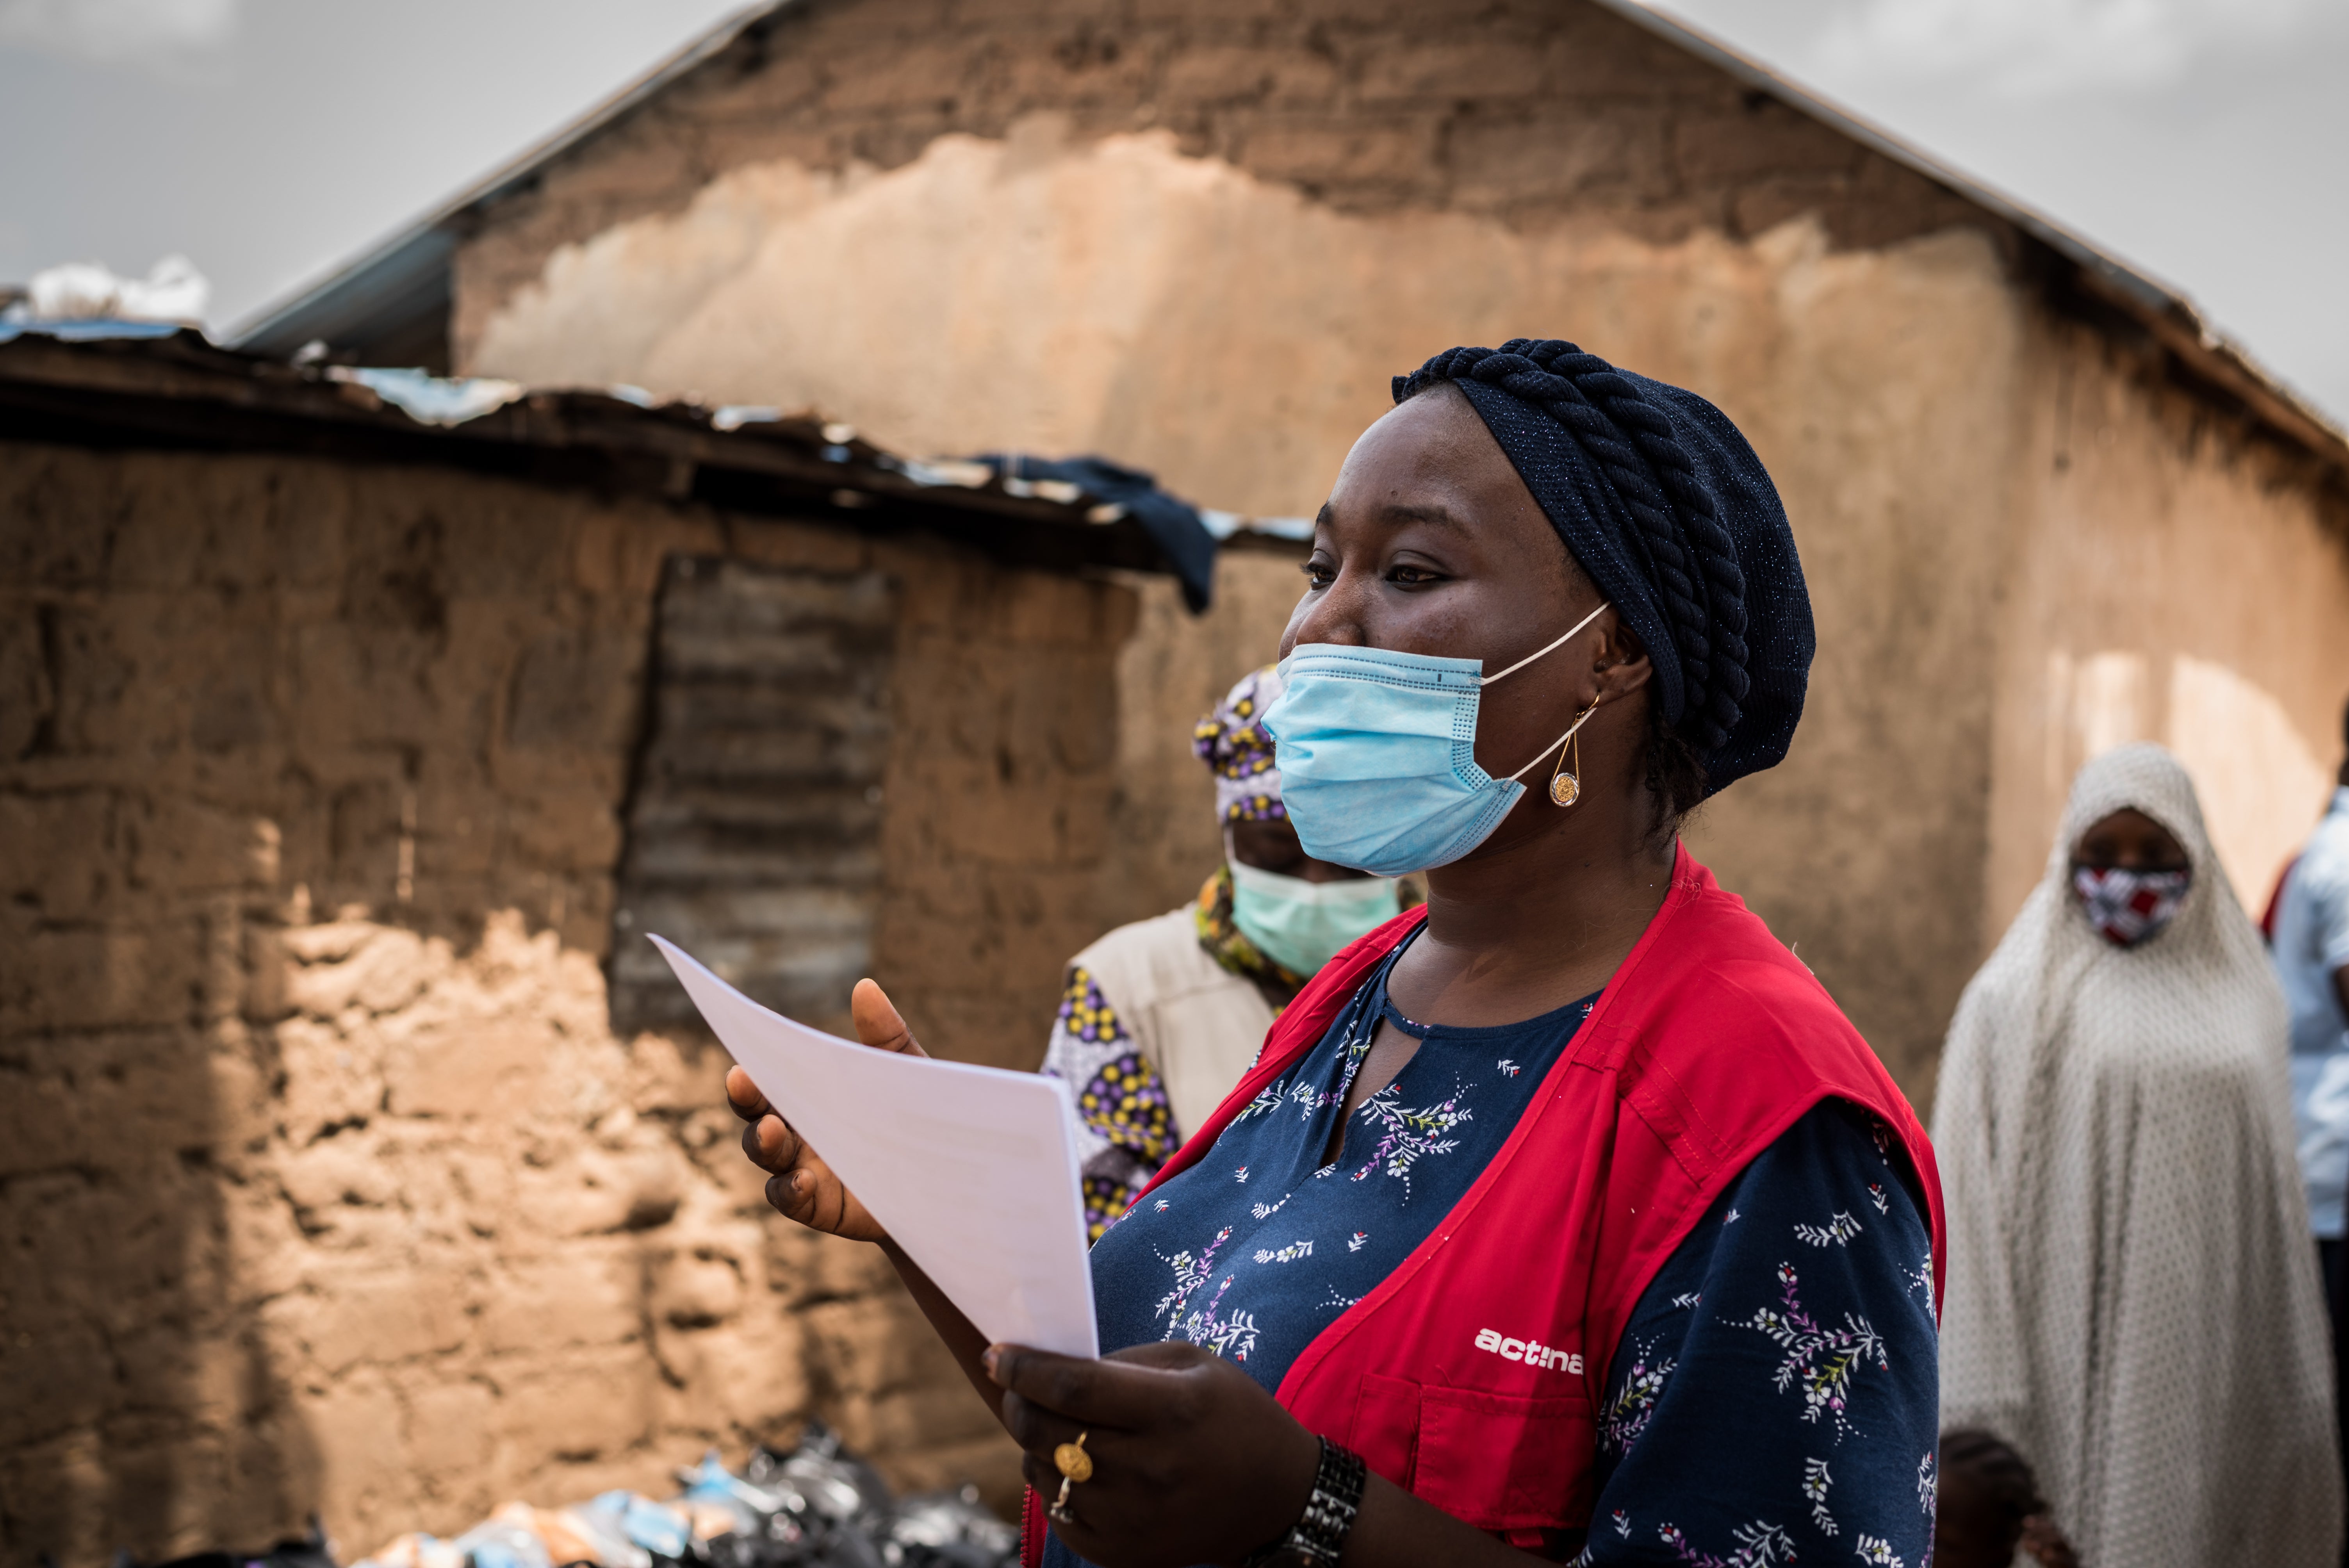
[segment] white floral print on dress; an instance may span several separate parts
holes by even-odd
[[[1803,1494],[1812,1504],[1812,1522],[1824,1536],[1833,1537],[1838,1533],[1838,1528],[1826,1504],[1833,1483],[1826,1461],[1817,1458],[1807,1458],[1806,1461],[1800,1487]]]
[[[1727,1557],[1699,1553],[1676,1526],[1668,1523],[1661,1527],[1660,1537],[1675,1550],[1680,1561],[1698,1568],[1767,1568],[1771,1565],[1794,1562],[1795,1553],[1793,1542],[1784,1528],[1760,1520],[1732,1528],[1731,1535],[1735,1547]]]
[[[1778,1343],[1787,1352],[1774,1374],[1774,1386],[1782,1393],[1799,1383],[1805,1398],[1804,1420],[1816,1423],[1823,1412],[1831,1418],[1839,1440],[1852,1431],[1847,1416],[1855,1370],[1872,1360],[1879,1371],[1890,1369],[1883,1340],[1865,1316],[1847,1313],[1843,1328],[1827,1328],[1815,1322],[1800,1305],[1797,1273],[1791,1264],[1781,1264],[1776,1272],[1782,1289],[1782,1306],[1759,1308],[1744,1325]]]
[[[1847,1245],[1850,1239],[1861,1233],[1861,1226],[1848,1212],[1837,1212],[1824,1227],[1798,1222],[1793,1227],[1797,1239],[1811,1246],[1822,1248],[1831,1244],[1841,1246]]]
[[[1276,1083],[1259,1088],[1247,1105],[1234,1116],[1235,1124],[1278,1109],[1286,1100],[1286,1092],[1280,1084]]]
[[[1174,1337],[1175,1321],[1190,1296],[1213,1275],[1215,1253],[1231,1235],[1231,1228],[1227,1226],[1220,1230],[1196,1258],[1186,1250],[1162,1258],[1174,1272],[1174,1287],[1158,1303],[1155,1315],[1167,1320],[1168,1326],[1165,1337]]]
[[[1378,1132],[1378,1140],[1351,1179],[1360,1181],[1379,1171],[1403,1181],[1405,1202],[1409,1201],[1412,1170],[1421,1160],[1451,1152],[1458,1147],[1458,1140],[1444,1136],[1474,1116],[1462,1102],[1466,1089],[1456,1085],[1453,1094],[1432,1107],[1413,1109],[1402,1106],[1393,1084],[1365,1100],[1357,1114]]]
[[[1671,1357],[1655,1357],[1652,1346],[1644,1344],[1634,1347],[1634,1357],[1620,1394],[1602,1415],[1598,1441],[1601,1450],[1618,1454],[1628,1452],[1651,1418],[1676,1363]]]
[[[1171,1339],[1177,1334],[1191,1343],[1213,1350],[1217,1356],[1244,1363],[1257,1346],[1258,1328],[1254,1314],[1237,1310],[1227,1318],[1221,1314],[1222,1298],[1233,1283],[1233,1276],[1226,1275],[1206,1310],[1190,1313],[1178,1326],[1170,1328],[1167,1337]]]

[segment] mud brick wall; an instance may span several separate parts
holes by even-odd
[[[1654,241],[1675,240],[1699,227],[1750,237],[1801,212],[1818,212],[1837,244],[1880,246],[1982,215],[1938,187],[1585,0],[1513,0],[1472,6],[1423,0],[811,0],[793,6],[614,130],[553,165],[531,190],[500,204],[458,253],[452,354],[465,366],[489,315],[539,273],[551,252],[647,212],[678,210],[725,170],[781,159],[825,170],[901,167],[949,132],[1001,139],[1025,115],[1061,115],[1077,138],[1154,129],[1174,131],[1185,155],[1217,159],[1349,213],[1421,209],[1494,215],[1520,226],[1593,216]]]
[[[615,1035],[604,980],[657,584],[677,554],[889,583],[895,605],[873,967],[941,1052],[1023,1065],[1038,1049],[1064,956],[1092,934],[1116,736],[1112,665],[1134,616],[1128,589],[1005,570],[943,546],[629,504],[434,470],[359,469],[305,459],[93,451],[0,444],[0,1559],[83,1563],[264,1542],[317,1511],[349,1554],[409,1527],[458,1531],[509,1496],[559,1502],[616,1483],[659,1489],[667,1465],[824,1417],[905,1484],[1013,1482],[1010,1454],[869,1250],[819,1242],[765,1212],[719,1095],[723,1056],[688,1033]]]

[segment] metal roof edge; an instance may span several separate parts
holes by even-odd
[[[1881,127],[1799,85],[1695,26],[1643,0],[1588,0],[1939,185],[2010,224],[2078,267],[2105,296],[2138,317],[2162,343],[2210,379],[2325,459],[2349,471],[2349,431],[2255,359],[2242,346],[2215,330],[2188,294],[2121,260],[2035,208],[1961,172]]]
[[[904,459],[812,411],[712,408],[688,398],[653,404],[626,387],[514,387],[476,410],[445,418],[365,372],[331,366],[296,366],[281,358],[221,346],[192,328],[152,335],[93,338],[36,327],[0,344],[0,441],[171,450],[256,451],[374,464],[436,463],[514,480],[855,528],[927,530],[1022,564],[1057,571],[1114,569],[1180,575],[1175,557],[1143,520],[1076,485],[1018,484],[979,465]]]
[[[753,26],[795,4],[798,0],[764,0],[741,8],[554,133],[530,146],[433,211],[391,232],[353,259],[263,307],[230,329],[228,345],[261,352],[289,353],[320,334],[312,325],[357,313],[373,301],[417,288],[425,274],[454,252],[454,228],[471,211],[510,192],[536,175],[543,167],[624,118],[726,49]]]

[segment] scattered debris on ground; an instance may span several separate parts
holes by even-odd
[[[360,1560],[352,1568],[1009,1568],[1018,1562],[1018,1531],[982,1506],[975,1487],[895,1499],[878,1472],[843,1448],[835,1433],[812,1421],[790,1453],[756,1447],[740,1474],[726,1469],[713,1449],[698,1466],[678,1471],[683,1491],[666,1501],[619,1490],[559,1509],[511,1501],[460,1535],[448,1540],[419,1532],[403,1534]],[[159,1568],[340,1568],[326,1538],[315,1523],[310,1536],[256,1553],[214,1552],[181,1558]],[[142,1568],[125,1553],[114,1568]]]

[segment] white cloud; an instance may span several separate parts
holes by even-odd
[[[19,317],[46,321],[121,320],[200,324],[210,300],[210,284],[186,256],[173,253],[157,262],[145,279],[118,277],[101,262],[71,262],[44,269],[30,277],[24,304],[16,309]]]
[[[1815,61],[1824,74],[1840,77],[1866,75],[1971,77],[2004,95],[2036,97],[2095,88],[2145,88],[2173,82],[2211,51],[2261,47],[2287,38],[2326,0],[1864,0],[1836,16],[1816,46]]]
[[[100,60],[170,57],[205,51],[227,41],[235,31],[241,0],[0,0],[0,41]]]

